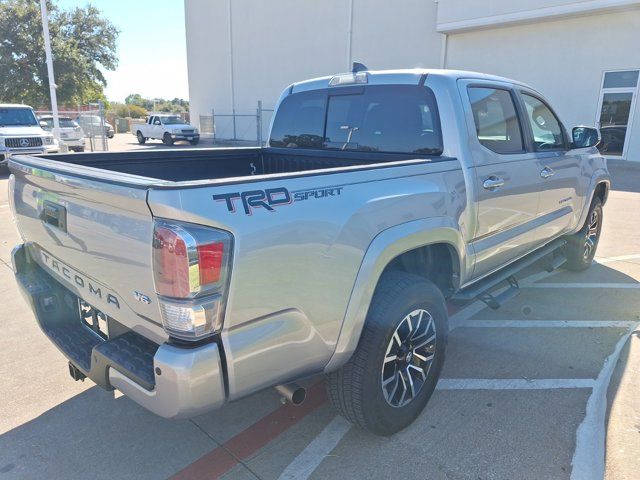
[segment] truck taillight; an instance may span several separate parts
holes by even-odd
[[[195,340],[219,331],[222,324],[223,309],[231,260],[232,238],[228,232],[208,227],[169,220],[157,219],[154,225],[153,248],[153,268],[156,293],[159,297],[160,309],[165,330],[174,337],[190,340]]]

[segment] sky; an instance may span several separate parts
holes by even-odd
[[[184,0],[89,0],[52,0],[56,5],[64,9],[78,6],[83,7],[90,3],[102,11],[102,14],[120,30],[117,45],[118,66],[115,71],[104,71],[107,80],[106,95],[110,101],[123,101],[126,96],[132,93],[138,93],[147,98],[159,98],[172,99],[176,97],[188,100],[188,92],[184,8]]]

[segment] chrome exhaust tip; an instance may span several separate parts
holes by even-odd
[[[276,391],[280,394],[285,401],[295,406],[299,406],[305,401],[306,397],[306,389],[302,387],[295,383],[291,383],[289,384],[279,385],[275,387]]]

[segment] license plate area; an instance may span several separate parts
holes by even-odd
[[[83,300],[78,299],[78,310],[81,324],[85,327],[104,340],[108,340],[108,317],[104,314]]]

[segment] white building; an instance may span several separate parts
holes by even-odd
[[[600,124],[611,157],[640,161],[640,105],[637,101],[640,65],[640,0],[334,0],[185,0],[185,9],[191,114],[194,122],[215,110],[217,137],[229,138],[233,135],[232,119],[221,114],[255,114],[258,100],[266,108],[273,108],[282,90],[295,81],[349,70],[353,61],[362,62],[371,69],[426,67],[474,70],[514,78],[530,84],[548,98],[568,127],[579,124]],[[256,139],[255,117],[236,117],[237,138]]]

